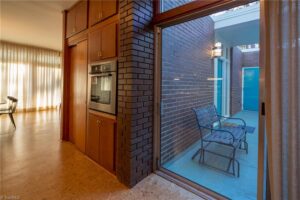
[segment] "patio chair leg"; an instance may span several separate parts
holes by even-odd
[[[201,148],[198,150],[197,151],[192,157],[192,161],[199,153],[200,152],[201,154]],[[200,156],[201,158],[201,155]]]
[[[248,143],[246,141],[245,139],[244,144],[246,152],[247,155],[248,153]]]
[[[15,128],[16,128],[16,127],[12,113],[9,113],[9,118],[10,116],[11,121],[13,124]]]
[[[236,159],[238,169],[238,173],[237,177],[240,177],[240,164]]]
[[[227,169],[226,171],[229,172],[232,161],[232,160],[231,158],[228,164]]]
[[[201,149],[200,154],[199,163],[204,163],[205,150],[203,149]]]
[[[232,160],[234,160],[232,162],[232,166],[233,174],[236,175],[235,170],[235,163],[236,159],[235,158],[236,148],[234,148]]]

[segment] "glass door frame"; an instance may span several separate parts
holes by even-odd
[[[153,171],[157,174],[206,199],[208,198],[225,199],[227,198],[203,186],[197,184],[168,170],[164,169],[160,164],[160,134],[161,112],[160,114],[161,106],[161,94],[162,50],[162,28],[168,27],[177,24],[208,15],[238,6],[256,1],[254,0],[242,0],[244,1],[226,0],[214,1],[210,5],[204,4],[202,0],[196,0],[199,4],[199,7],[195,8],[195,2],[194,2],[175,8],[164,13],[155,12],[153,23],[154,27],[155,51],[154,94],[154,117],[153,160]],[[266,168],[265,156],[265,126],[264,122],[265,118],[263,112],[259,112],[258,149],[258,162],[257,185],[257,199],[261,200],[265,199],[267,185],[266,176],[267,171],[263,170]],[[263,110],[265,99],[265,71],[263,55],[260,50],[259,63],[260,63],[259,106],[259,111]],[[261,20],[260,25],[260,45],[264,41],[262,36],[265,30],[263,27],[263,23]],[[262,19],[264,13],[262,8],[263,4],[261,2],[260,7],[260,19]],[[155,8],[159,4],[159,0],[154,3]],[[190,10],[189,8],[189,4],[191,4]],[[201,7],[201,1],[203,5]]]
[[[214,76],[216,79],[214,82],[214,102],[218,110],[218,95],[219,95],[217,90],[218,88],[218,83],[220,83],[220,81],[222,85],[222,89],[221,91],[223,95],[221,98],[222,99],[221,106],[221,115],[228,117],[230,113],[230,62],[224,57],[217,57],[219,58],[214,58],[213,62],[214,68]],[[219,80],[219,64],[220,60],[222,63],[221,70],[221,76],[222,80]]]

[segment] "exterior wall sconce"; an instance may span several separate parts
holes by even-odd
[[[214,47],[212,49],[212,58],[218,57],[222,56],[222,43],[218,42],[216,43],[215,43]]]

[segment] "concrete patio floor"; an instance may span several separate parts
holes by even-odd
[[[226,173],[199,164],[199,155],[192,161],[192,157],[200,146],[200,140],[195,143],[183,152],[170,161],[164,164],[163,167],[202,186],[203,186],[227,197],[231,199],[246,200],[252,200],[256,199],[257,189],[257,166],[258,158],[257,160],[258,152],[258,112],[254,111],[242,111],[233,116],[245,119],[247,126],[256,127],[254,133],[250,134],[247,134],[247,139],[249,146],[249,150],[248,154],[243,150],[237,150],[237,159],[240,163],[240,177],[235,177]],[[206,158],[209,163],[216,167],[223,168],[227,166],[228,160],[220,157],[217,157],[211,154],[206,154]],[[213,144],[209,146],[221,154],[231,149],[222,145]]]

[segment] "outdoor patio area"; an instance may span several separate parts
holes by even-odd
[[[196,151],[200,148],[200,140],[195,143],[183,152],[170,161],[164,164],[163,167],[169,170],[194,182],[232,199],[243,199],[252,200],[256,199],[257,183],[257,167],[258,145],[258,111],[242,111],[232,116],[244,119],[246,121],[246,125],[250,127],[255,127],[254,132],[247,134],[247,141],[249,145],[249,150],[248,154],[243,150],[237,150],[237,159],[240,163],[240,177],[236,177],[215,169],[199,164],[199,155],[192,161],[192,157]],[[208,153],[204,156],[206,157],[205,162],[219,168],[225,169],[229,161],[225,159]],[[223,145],[212,144],[208,147],[220,153],[225,154],[230,148]]]

